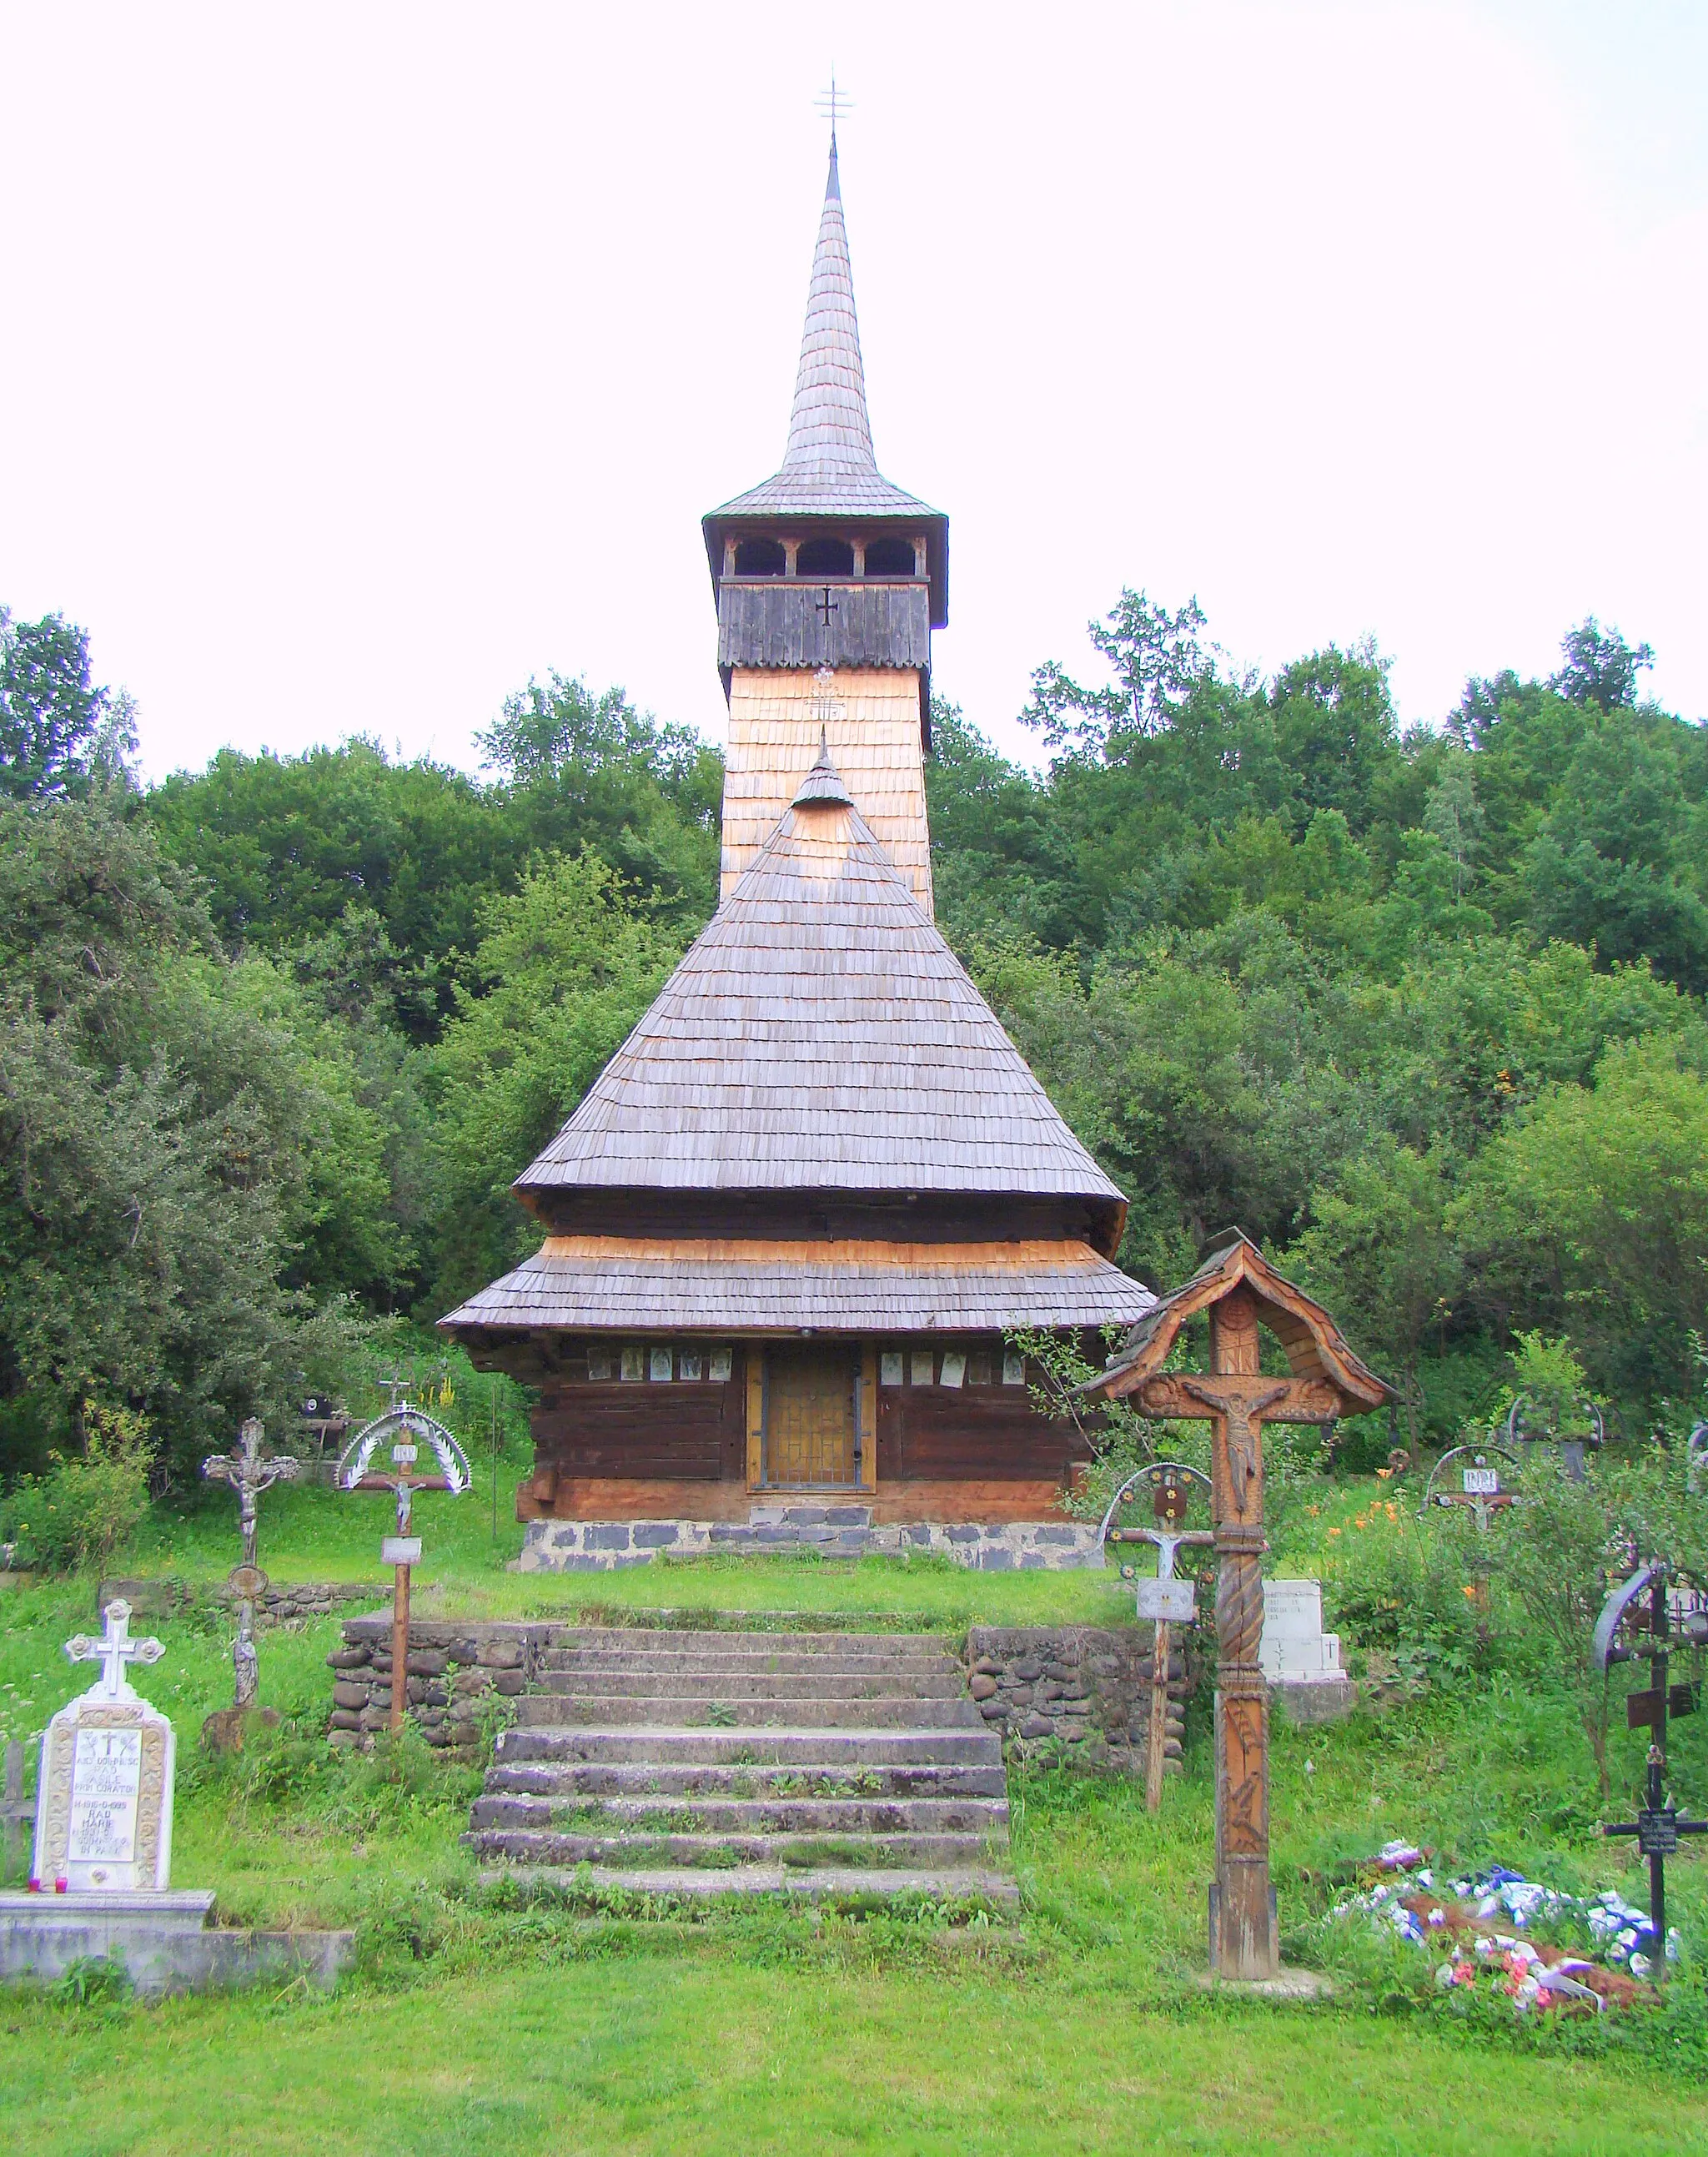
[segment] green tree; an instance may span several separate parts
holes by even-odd
[[[126,783],[136,745],[133,709],[127,698],[93,685],[86,632],[54,613],[33,624],[15,623],[8,610],[0,605],[0,795],[16,799],[83,794],[93,782]]]
[[[433,1056],[433,1083],[441,1184],[436,1302],[442,1310],[519,1261],[538,1236],[510,1192],[510,1183],[553,1135],[655,996],[682,949],[681,934],[637,903],[610,867],[589,850],[576,857],[543,856],[529,867],[517,892],[485,903],[480,940],[455,990],[456,1011]]]

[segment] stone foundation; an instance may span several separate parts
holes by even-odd
[[[1062,1521],[875,1524],[870,1505],[827,1501],[751,1506],[747,1522],[671,1519],[623,1521],[538,1519],[528,1522],[517,1569],[524,1572],[602,1572],[647,1562],[656,1555],[762,1554],[810,1548],[836,1557],[936,1552],[976,1571],[1052,1570],[1101,1567],[1103,1561],[1095,1525]]]
[[[972,1627],[966,1640],[971,1692],[986,1721],[1001,1728],[1006,1757],[1011,1760],[1063,1751],[1084,1765],[1143,1775],[1149,1725],[1151,1677],[1150,1626],[1126,1629],[1072,1626],[1028,1628]],[[1178,1646],[1170,1655],[1169,1691],[1180,1710],[1196,1688],[1196,1674]]]

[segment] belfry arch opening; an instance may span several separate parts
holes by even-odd
[[[754,537],[739,540],[734,548],[734,573],[739,576],[780,577],[785,574],[787,565],[785,549],[780,542],[769,538]]]
[[[865,573],[867,577],[913,577],[918,574],[914,542],[908,538],[882,537],[868,541],[865,549]]]
[[[797,574],[803,577],[851,577],[854,570],[854,548],[850,540],[832,537],[819,537],[803,542],[797,553]]]

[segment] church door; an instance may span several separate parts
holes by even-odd
[[[816,1346],[771,1347],[765,1351],[764,1423],[765,1484],[771,1486],[853,1487],[857,1480],[855,1456],[857,1356],[851,1349]]]

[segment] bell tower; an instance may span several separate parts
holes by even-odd
[[[929,743],[930,631],[947,623],[948,519],[882,477],[873,454],[833,130],[827,183],[812,273],[785,458],[775,476],[707,514],[702,524],[718,611],[718,662],[730,712],[723,819],[722,898],[770,836],[825,744],[862,816],[929,916],[934,909],[923,764]]]

